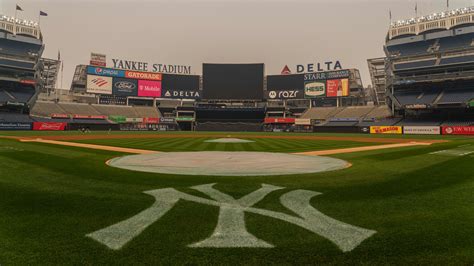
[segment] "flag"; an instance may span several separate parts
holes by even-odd
[[[415,9],[416,14],[418,11],[417,3],[416,2]]]
[[[16,5],[16,10],[19,11],[23,11],[23,9],[18,5]]]
[[[58,49],[58,61],[62,60],[61,59],[60,51]]]
[[[40,11],[40,16],[48,16],[48,14],[46,12]]]
[[[389,17],[391,21],[392,19],[392,13],[390,8],[389,10]]]
[[[447,0],[447,7],[449,10],[449,0]]]

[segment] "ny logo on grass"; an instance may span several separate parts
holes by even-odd
[[[319,235],[331,241],[344,252],[351,251],[366,239],[376,233],[375,231],[353,226],[328,217],[311,206],[310,199],[322,193],[304,190],[295,190],[282,195],[279,200],[283,206],[294,212],[297,216],[290,215],[283,213],[252,207],[263,199],[270,193],[284,188],[271,185],[262,184],[261,188],[239,199],[234,198],[213,188],[214,184],[208,184],[191,187],[209,196],[212,200],[191,195],[181,192],[172,188],[160,189],[144,192],[149,195],[153,196],[156,200],[152,206],[131,218],[87,235],[89,237],[101,243],[114,250],[118,250],[171,210],[178,201],[183,200],[212,206],[216,206],[220,208],[217,226],[211,236],[199,242],[188,245],[192,248],[238,248],[242,247],[251,248],[272,248],[273,245],[256,237],[247,231],[245,223],[245,212],[257,214],[288,222]]]

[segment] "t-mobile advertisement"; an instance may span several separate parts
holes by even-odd
[[[152,97],[157,98],[161,97],[162,86],[162,82],[160,81],[140,80],[138,82],[138,96],[141,97]]]

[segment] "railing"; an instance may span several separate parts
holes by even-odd
[[[474,8],[470,7],[452,11],[429,15],[402,21],[398,21],[390,26],[389,33],[388,32],[389,39],[399,36],[412,34],[417,35],[424,32],[433,30],[438,29],[447,29],[447,30],[460,25],[474,23]]]
[[[41,39],[41,34],[39,26],[37,23],[31,21],[27,21],[13,18],[4,16],[0,16],[0,30],[1,30],[14,34],[14,35],[19,34],[25,35],[33,37],[37,39]]]

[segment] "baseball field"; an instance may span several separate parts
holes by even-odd
[[[96,132],[90,133],[66,132],[0,132],[0,265],[107,264],[187,264],[196,265],[222,264],[365,265],[472,265],[474,261],[474,138],[467,137],[343,134],[187,133]],[[280,175],[274,171],[269,175],[243,175],[212,174],[213,166],[236,173],[245,172],[250,167],[257,167],[259,171],[271,171],[275,166],[288,171],[294,164],[285,165],[285,161],[272,165],[273,156],[287,156],[291,159],[326,160],[320,166],[341,162],[342,167],[311,173]],[[139,163],[147,163],[145,171],[136,170],[129,160],[117,167],[112,162],[141,156]],[[174,159],[165,166],[159,165],[168,155],[181,156]],[[206,163],[206,169],[200,168],[198,174],[191,174],[199,163]],[[253,158],[240,165],[241,158]],[[235,143],[228,139],[244,140]],[[187,174],[176,173],[181,169]]]

